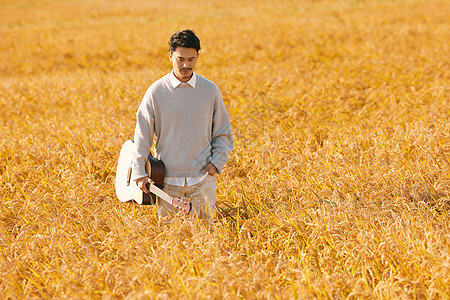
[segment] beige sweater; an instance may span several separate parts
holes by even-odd
[[[145,94],[137,113],[137,120],[134,138],[133,164],[132,179],[135,180],[146,176],[145,163],[153,142],[153,137],[156,136],[155,157],[162,160],[165,165],[165,176],[170,177],[189,177],[202,176],[202,169],[210,162],[221,172],[228,159],[233,147],[233,139],[229,115],[226,110],[219,90],[214,83],[194,73],[193,78],[186,84],[177,85],[174,75],[170,73],[151,85]]]

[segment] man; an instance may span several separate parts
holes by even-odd
[[[175,33],[169,40],[169,59],[173,66],[172,71],[152,84],[147,91],[137,112],[137,122],[135,130],[133,160],[133,179],[143,192],[149,193],[146,184],[151,181],[145,170],[145,163],[155,136],[155,157],[162,160],[165,165],[164,191],[173,197],[182,197],[192,202],[193,214],[210,221],[214,214],[216,195],[216,183],[215,174],[220,172],[228,159],[233,147],[233,139],[229,115],[226,111],[220,92],[216,85],[212,82],[195,73],[194,69],[199,56],[200,42],[192,30],[184,30]],[[159,217],[165,217],[177,210],[159,198],[157,202]]]

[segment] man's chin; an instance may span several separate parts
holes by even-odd
[[[193,73],[194,72],[190,72],[188,73],[183,72],[181,73],[174,73],[177,78],[181,81],[187,81],[192,77]]]
[[[190,74],[182,74],[181,78],[185,80],[190,79],[192,77],[192,73],[188,73]]]

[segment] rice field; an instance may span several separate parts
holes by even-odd
[[[443,0],[348,0],[182,1],[65,0],[0,0],[0,299],[450,299],[450,4]],[[187,28],[194,30],[203,44],[195,72],[217,83],[231,118],[235,145],[229,161],[218,179],[216,216],[212,224],[178,214],[170,224],[159,222],[155,207],[120,202],[115,195],[114,181],[120,148],[125,141],[133,138],[136,111],[148,85],[172,70],[167,54],[167,41],[175,31]]]

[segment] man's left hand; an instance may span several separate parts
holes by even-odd
[[[208,174],[213,176],[214,175],[217,173],[217,168],[210,162],[204,169],[202,172],[204,173],[208,172]]]

